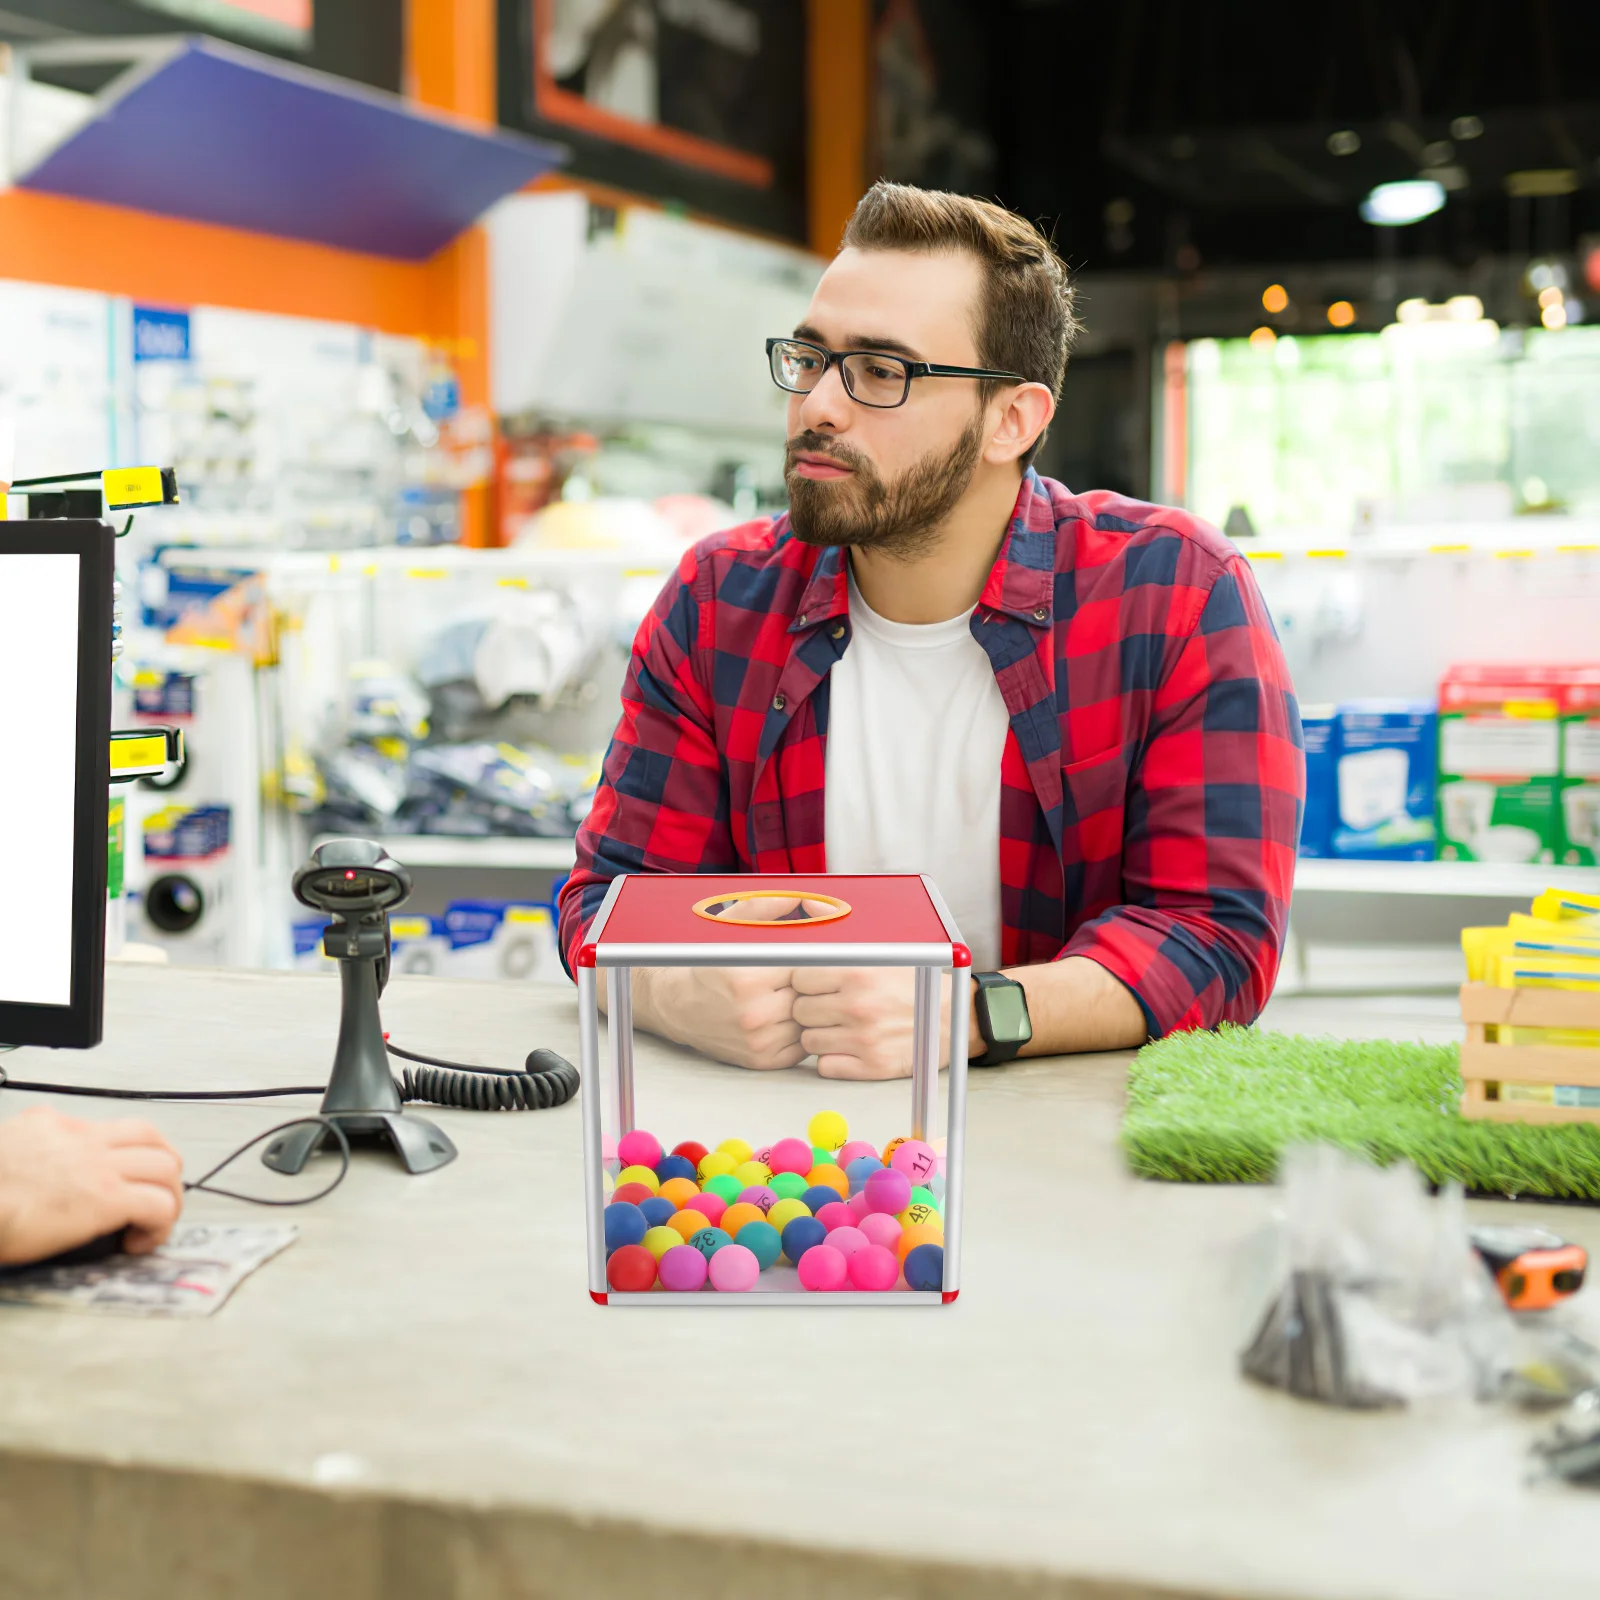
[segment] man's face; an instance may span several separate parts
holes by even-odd
[[[786,470],[792,525],[798,537],[818,545],[853,545],[909,556],[924,547],[969,487],[984,449],[986,417],[977,381],[963,378],[913,379],[906,404],[890,409],[869,408],[849,397],[836,364],[809,394],[789,396]],[[847,249],[829,265],[794,336],[835,351],[871,350],[939,364],[979,366],[973,323],[981,289],[981,267],[966,253],[925,254]]]

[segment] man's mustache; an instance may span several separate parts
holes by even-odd
[[[862,457],[847,447],[843,447],[827,436],[811,431],[807,431],[788,439],[786,446],[786,467],[792,467],[797,456],[803,454],[819,456],[852,470],[859,470],[865,463]]]

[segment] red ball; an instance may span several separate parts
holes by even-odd
[[[690,1161],[698,1172],[700,1161],[709,1153],[707,1147],[695,1141],[684,1141],[673,1148],[671,1154],[682,1157]]]
[[[628,1183],[616,1189],[611,1197],[610,1203],[625,1202],[637,1205],[652,1197],[653,1193],[648,1186],[641,1183]]]
[[[607,1278],[611,1288],[620,1292],[642,1292],[653,1288],[657,1277],[657,1261],[653,1254],[642,1245],[624,1245],[612,1253],[607,1264]]]

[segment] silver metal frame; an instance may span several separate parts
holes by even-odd
[[[627,878],[619,876],[612,882],[584,942],[593,947],[596,965],[577,969],[580,1022],[580,1065],[583,1081],[586,1206],[590,1294],[601,1305],[707,1306],[724,1305],[937,1305],[949,1303],[959,1291],[959,1278],[971,983],[971,965],[953,967],[951,946],[962,944],[960,933],[935,885],[924,875],[921,880],[949,937],[949,943],[843,944],[654,944],[604,945],[603,932]],[[941,972],[952,971],[946,1128],[944,1218],[944,1277],[941,1291],[908,1291],[885,1294],[847,1291],[825,1293],[779,1290],[742,1295],[611,1292],[605,1274],[603,1160],[604,1097],[613,1104],[619,1136],[634,1129],[633,967],[775,965],[911,967],[915,969],[911,1136],[926,1139],[938,1084]],[[602,1095],[599,995],[599,971],[608,976],[607,1067]]]

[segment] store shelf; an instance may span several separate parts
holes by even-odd
[[[1400,862],[1312,859],[1297,862],[1295,895],[1326,894],[1411,895],[1444,898],[1497,898],[1530,900],[1548,887],[1600,893],[1600,869],[1543,865],[1454,862]]]
[[[455,837],[439,835],[404,835],[381,841],[390,854],[405,866],[415,868],[458,868],[567,871],[575,864],[575,840],[566,838],[540,839],[485,837]],[[316,842],[321,843],[330,836],[320,836]]]

